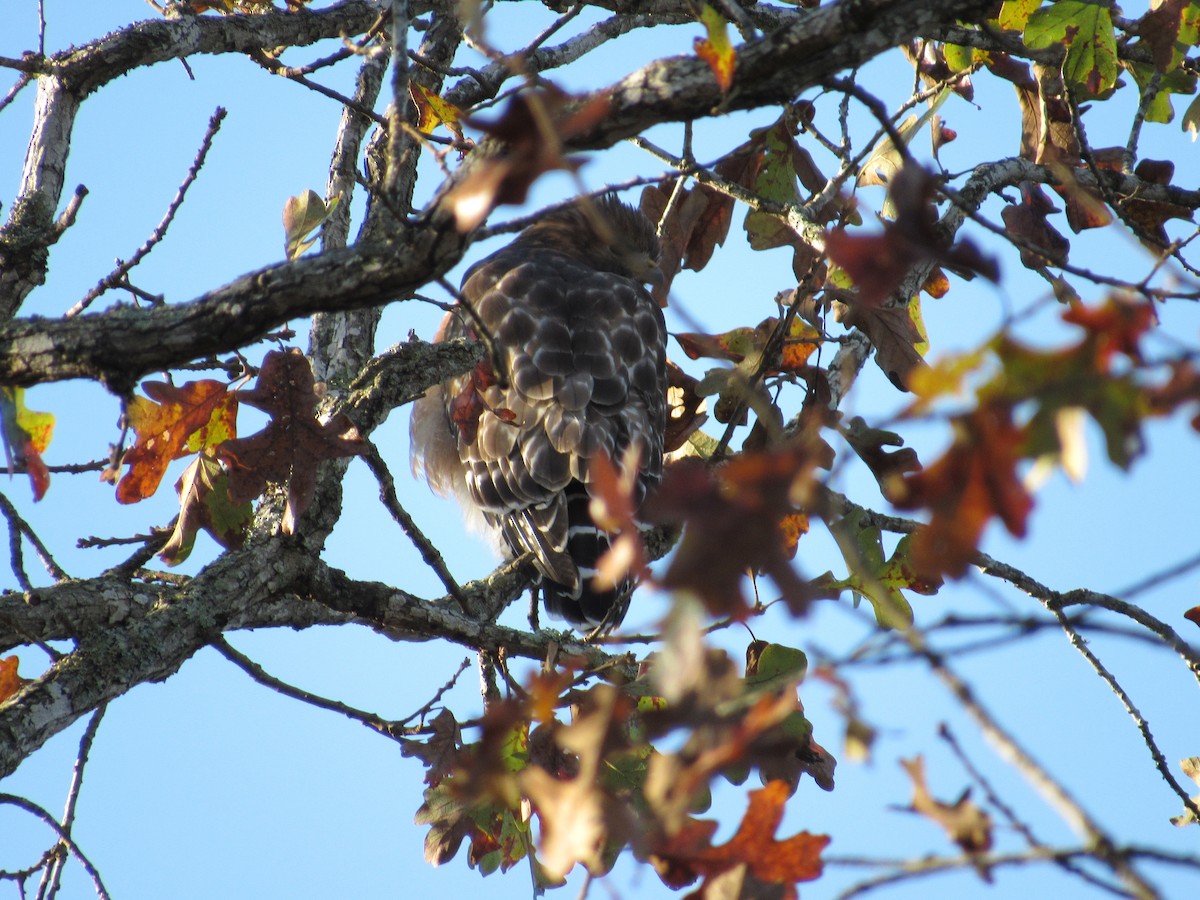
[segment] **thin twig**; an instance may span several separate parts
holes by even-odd
[[[381,501],[418,550],[426,564],[435,572],[451,596],[459,603],[460,609],[467,611],[466,600],[461,588],[449,571],[439,551],[424,534],[399,502],[392,476],[374,443],[363,437],[367,450],[361,455],[379,485]]]
[[[34,80],[34,74],[27,72],[21,72],[16,81],[2,99],[0,99],[0,112],[11,103],[22,89]]]
[[[1073,646],[1082,655],[1116,695],[1138,728],[1146,745],[1150,752],[1156,768],[1163,778],[1182,801],[1184,805],[1196,818],[1200,820],[1200,808],[1175,778],[1161,750],[1154,739],[1147,721],[1132,701],[1128,694],[1112,674],[1092,651],[1079,633],[1067,619],[1061,609],[1052,610]]]
[[[0,803],[15,806],[39,819],[58,835],[60,840],[80,863],[91,878],[99,900],[110,900],[110,896],[96,868],[82,851],[50,813],[40,806],[22,797],[6,793],[0,793]]]
[[[21,566],[22,555],[18,537],[23,534],[33,547],[48,574],[57,582],[65,581],[70,577],[56,562],[48,549],[32,528],[19,514],[16,509],[3,493],[0,493],[0,510],[8,521],[10,530],[10,550],[13,555],[14,571],[20,582],[24,573]],[[21,582],[24,590],[32,590],[32,586],[26,583],[28,578]]]
[[[107,704],[100,704],[91,716],[80,741],[79,748],[73,768],[72,778],[61,824],[65,833],[70,834],[74,823],[77,800],[82,786],[84,770],[101,720],[105,712]],[[58,892],[65,863],[65,857],[60,854],[55,859],[44,875],[41,886],[48,886],[46,897],[52,899]],[[43,887],[39,886],[39,897]]]
[[[420,708],[400,721],[399,725],[405,725],[415,719],[423,720],[442,699],[447,692],[454,687],[460,677],[471,665],[470,657],[465,657],[455,672],[435,693],[431,699]]]
[[[339,713],[389,737],[396,738],[402,724],[388,720],[376,714],[362,710],[339,701],[323,697],[304,690],[270,675],[258,664],[234,648],[222,637],[218,637],[210,644],[224,657],[244,671],[255,681],[284,695],[324,710]]]
[[[1122,589],[1113,591],[1113,595],[1128,599],[1176,578],[1200,566],[1200,554],[1197,554],[1159,572],[1151,575]]]
[[[162,219],[145,243],[140,247],[127,262],[120,262],[115,270],[104,278],[66,313],[66,317],[73,317],[87,309],[90,304],[108,290],[119,285],[126,277],[129,271],[141,262],[144,257],[165,237],[167,230],[184,200],[188,190],[198,175],[221,124],[227,113],[224,108],[218,106],[208,124],[200,149]]]
[[[941,723],[938,730],[939,736],[945,741],[966,771],[983,792],[988,803],[1000,812],[1014,829],[1026,840],[1030,847],[1040,850],[1047,850],[1047,846],[1035,836],[1030,826],[1018,817],[1014,809],[1003,800],[983,774],[971,761],[947,724]],[[1128,892],[1121,888],[1105,882],[1078,865],[1071,858],[1055,856],[1051,859],[1063,869],[1105,891],[1124,897],[1130,896]]]

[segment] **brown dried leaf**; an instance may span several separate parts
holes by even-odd
[[[968,854],[986,853],[992,847],[992,823],[989,815],[969,799],[969,788],[952,805],[936,800],[930,793],[926,784],[924,760],[920,755],[913,759],[900,761],[913,783],[913,810],[935,822],[945,830],[951,839]]]
[[[230,471],[230,501],[238,505],[263,494],[268,482],[287,486],[287,498],[282,525],[283,533],[293,533],[300,515],[310,506],[316,485],[317,467],[322,460],[356,455],[362,451],[362,441],[353,425],[343,414],[323,424],[313,415],[320,398],[316,392],[312,369],[306,357],[297,348],[289,351],[271,351],[264,359],[255,387],[238,393],[241,402],[268,413],[272,418],[263,430],[249,437],[225,441],[216,451]]]
[[[573,97],[557,88],[544,87],[514,96],[500,119],[492,122],[467,121],[501,143],[501,148],[486,157],[476,156],[484,151],[476,150],[468,157],[469,173],[449,191],[443,201],[454,216],[459,231],[467,232],[479,225],[497,205],[523,203],[533,182],[545,172],[557,170],[575,171],[582,163],[564,156],[562,146],[563,140],[591,127],[606,115],[610,104],[603,96],[594,97],[581,106],[572,105]]]

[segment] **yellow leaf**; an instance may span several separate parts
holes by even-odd
[[[732,85],[736,60],[736,52],[730,41],[727,28],[727,23],[723,16],[709,4],[705,4],[700,14],[700,22],[706,26],[707,38],[694,40],[694,47],[697,55],[707,63],[712,70],[723,93],[727,92]]]

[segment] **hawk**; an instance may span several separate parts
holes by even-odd
[[[661,310],[643,284],[659,281],[659,244],[653,225],[642,213],[609,195],[597,200],[584,199],[547,214],[521,232],[511,244],[472,266],[463,280],[460,305],[444,318],[436,340],[490,335],[494,353],[472,371],[429,389],[414,405],[411,423],[413,471],[423,473],[436,493],[456,495],[471,520],[510,558],[530,553],[547,611],[577,626],[618,625],[628,606],[630,582],[605,590],[590,583],[610,537],[594,523],[589,510],[592,460],[602,451],[618,468],[632,446],[639,460],[633,499],[637,507],[661,477],[666,409],[665,323]],[[498,360],[505,372],[495,372],[492,360]]]

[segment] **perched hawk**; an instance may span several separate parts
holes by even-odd
[[[630,583],[602,591],[590,585],[597,561],[608,547],[608,535],[596,527],[589,512],[590,463],[602,450],[618,467],[631,444],[637,446],[640,459],[634,498],[638,505],[661,476],[665,419],[665,324],[660,308],[642,284],[658,279],[659,244],[650,220],[612,196],[582,201],[544,216],[503,249],[474,265],[466,274],[461,293],[491,337],[507,377],[499,378],[489,358],[470,372],[430,389],[414,406],[411,425],[413,472],[422,472],[437,493],[452,493],[509,557],[529,553],[541,579],[541,592],[548,612],[577,625],[618,625],[627,607]],[[458,308],[444,318],[437,340],[481,336],[472,316]]]

